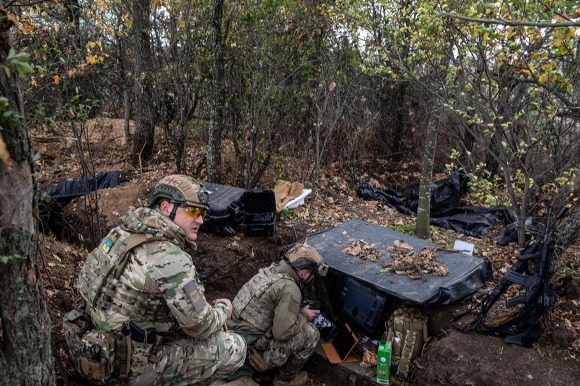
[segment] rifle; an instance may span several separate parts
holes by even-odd
[[[557,267],[553,258],[556,242],[551,230],[556,221],[563,216],[568,207],[564,206],[553,221],[551,218],[551,208],[549,209],[546,223],[539,238],[533,241],[522,251],[517,261],[508,271],[497,286],[487,295],[481,303],[481,309],[472,322],[464,326],[460,326],[457,322],[474,309],[471,309],[454,317],[451,323],[459,330],[465,332],[473,331],[488,334],[496,334],[504,338],[505,343],[515,344],[529,347],[538,339],[544,318],[550,308],[555,305],[557,294],[557,285],[552,281]],[[502,294],[506,292],[509,287],[515,284],[525,288],[525,294],[511,298],[506,300],[506,308],[510,309],[520,305],[514,316],[506,319],[495,325],[485,324],[486,315]]]

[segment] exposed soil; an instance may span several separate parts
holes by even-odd
[[[580,384],[580,275],[577,270],[580,259],[580,238],[575,244],[559,256],[560,266],[556,279],[560,286],[557,303],[539,341],[531,348],[509,345],[495,337],[457,332],[450,324],[451,316],[474,303],[470,297],[453,305],[433,309],[429,324],[433,339],[414,366],[414,383],[418,385],[507,385],[523,384],[566,385]],[[129,181],[114,188],[100,191],[96,201],[93,194],[74,200],[63,209],[65,229],[60,240],[42,234],[40,238],[45,285],[53,327],[52,335],[61,365],[60,372],[62,384],[80,384],[69,372],[68,354],[61,327],[62,316],[80,303],[75,286],[77,275],[87,253],[94,245],[91,234],[104,235],[126,211],[142,205],[148,192],[162,176],[175,172],[174,164],[168,151],[159,150],[152,165],[142,170],[135,170],[128,165],[128,151],[122,136],[122,121],[103,120],[90,125],[90,163],[99,173],[123,169]],[[356,217],[394,228],[408,226],[414,220],[381,203],[358,199],[351,181],[347,180],[340,165],[332,165],[326,168],[318,189],[306,199],[306,203],[284,216],[277,216],[275,235],[246,237],[239,228],[235,236],[227,237],[200,232],[197,251],[191,251],[197,270],[207,275],[206,296],[210,300],[220,297],[233,298],[237,291],[259,268],[269,265],[287,245],[309,234],[330,228]],[[71,178],[81,177],[78,142],[63,128],[60,139],[36,129],[31,132],[35,149],[43,156],[41,188]],[[515,245],[500,247],[487,240],[476,239],[441,229],[434,229],[431,240],[447,248],[458,238],[476,244],[475,254],[487,256],[492,263],[496,279],[485,288],[490,289],[512,264],[517,253]],[[402,191],[408,183],[419,179],[414,164],[373,161],[358,178],[380,188],[392,188]],[[186,160],[188,173],[204,180],[205,167],[202,146],[192,145]],[[283,179],[298,179],[300,166],[288,159]],[[222,155],[226,173],[235,170],[232,150],[227,145]],[[272,189],[278,175],[269,170],[260,188]],[[324,385],[312,373],[310,385]],[[233,175],[227,175],[223,184],[233,184]]]

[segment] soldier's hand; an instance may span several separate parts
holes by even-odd
[[[303,309],[302,311],[304,311],[307,315],[310,322],[317,318],[320,313],[320,310],[318,309],[310,309],[310,305],[306,305]]]
[[[233,311],[233,307],[231,302],[229,299],[223,298],[219,298],[214,301],[214,305],[215,304],[221,303],[226,305],[227,309],[227,318],[228,320],[231,316]]]

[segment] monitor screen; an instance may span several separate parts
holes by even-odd
[[[345,279],[339,296],[341,313],[354,324],[361,328],[367,333],[372,334],[377,326],[386,304],[387,300],[387,295],[366,284],[347,275]]]

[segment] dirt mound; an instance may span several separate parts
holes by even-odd
[[[568,385],[578,384],[580,377],[580,369],[577,358],[565,352],[543,348],[526,348],[505,344],[501,339],[477,334],[467,334],[455,331],[451,331],[445,338],[431,343],[426,351],[415,363],[415,385],[422,386],[444,385],[449,386],[482,385],[511,386],[523,384]]]

